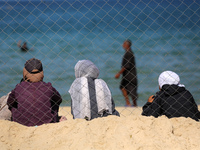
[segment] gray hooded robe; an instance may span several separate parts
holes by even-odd
[[[76,78],[72,84],[69,90],[70,95],[71,95],[72,102],[71,111],[72,109],[72,114],[74,119],[79,118],[90,120],[99,117],[101,117],[109,115],[115,115],[119,116],[119,114],[115,109],[115,105],[111,95],[111,93],[106,83],[101,79],[97,79],[99,72],[98,68],[90,61],[88,60],[80,60],[75,66],[75,76]]]

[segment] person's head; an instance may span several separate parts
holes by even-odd
[[[161,88],[165,85],[180,85],[180,79],[178,75],[174,72],[170,71],[165,71],[161,73],[158,79],[159,87],[159,89],[163,89]]]
[[[24,66],[23,73],[23,79],[26,81],[33,82],[37,82],[42,81],[44,76],[43,73],[43,67],[41,61],[35,58],[30,58],[32,59],[27,60]]]
[[[23,44],[24,49],[25,48],[27,47],[27,43],[25,41]]]
[[[129,40],[125,40],[123,44],[123,48],[126,50],[129,50],[131,48],[132,42]]]
[[[97,78],[99,74],[99,70],[98,69],[91,61],[87,60],[81,60],[77,62],[77,65],[76,63],[74,70],[75,68],[75,76],[76,78],[85,77],[89,77],[97,79],[95,78]]]

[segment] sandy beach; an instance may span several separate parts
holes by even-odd
[[[66,149],[75,150],[119,150],[123,149],[128,150],[132,149],[133,150],[170,150],[195,150],[200,149],[200,123],[188,118],[177,118],[169,119],[164,116],[158,118],[141,116],[141,108],[129,108],[119,107],[115,108],[121,113],[121,117],[111,116],[108,117],[95,119],[91,121],[87,121],[80,119],[73,120],[70,111],[70,107],[61,107],[59,113],[66,116],[68,120],[63,122],[51,124],[47,124],[35,127],[27,127],[14,122],[0,120],[1,131],[0,134],[0,144],[1,150],[62,150]]]

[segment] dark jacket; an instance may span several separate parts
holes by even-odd
[[[47,123],[58,122],[58,114],[59,106],[62,101],[62,99],[60,95],[56,89],[52,87],[51,83],[47,83],[40,81],[42,82],[29,83],[31,82],[20,82],[22,83],[16,85],[15,89],[13,90],[9,96],[7,103],[12,113],[12,120],[19,123],[24,125],[29,126],[41,125]]]
[[[148,116],[152,116],[157,117],[162,115],[166,115],[168,118],[179,117],[189,117],[197,121],[200,119],[200,113],[198,110],[197,104],[195,102],[190,92],[185,89],[185,87],[180,87],[176,85],[164,85],[161,90],[162,91],[157,92],[157,93],[153,102],[152,103],[148,102],[143,106],[143,110],[142,115]]]

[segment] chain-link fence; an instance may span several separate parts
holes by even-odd
[[[0,92],[1,96],[5,95],[13,89],[21,80],[24,63],[29,59],[33,57],[40,59],[42,61],[44,69],[44,82],[50,82],[58,90],[63,99],[62,106],[71,106],[71,99],[68,91],[75,78],[74,71],[74,67],[78,60],[87,59],[91,60],[100,70],[99,78],[103,79],[109,87],[116,106],[125,106],[125,100],[119,87],[120,83],[120,79],[115,79],[115,75],[121,68],[122,59],[124,52],[122,45],[125,39],[130,39],[132,42],[132,50],[135,56],[138,80],[138,105],[143,106],[146,102],[149,96],[158,91],[158,77],[160,73],[166,70],[171,70],[179,74],[181,81],[192,94],[197,103],[200,103],[200,98],[199,88],[200,82],[198,78],[200,75],[199,61],[200,44],[200,1],[177,0],[138,0],[134,1],[126,0],[116,1],[102,0],[98,1],[96,0],[44,1],[30,1],[26,0],[16,1],[0,1],[0,27],[1,31],[0,44],[0,63],[1,67]],[[26,52],[21,51],[19,47],[23,45],[25,41],[29,50]]]

